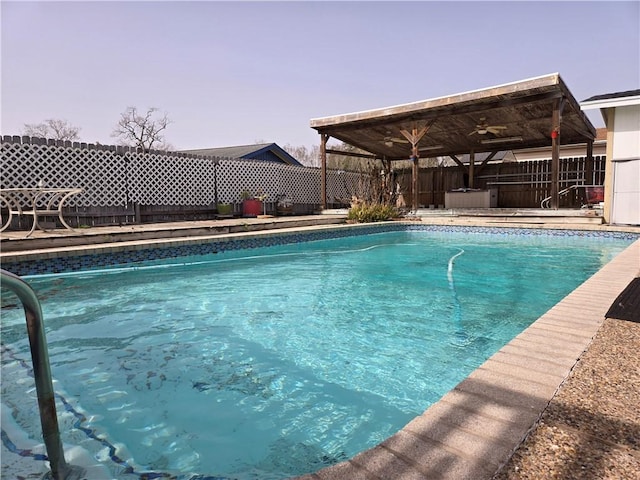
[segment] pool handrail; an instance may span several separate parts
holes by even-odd
[[[37,394],[43,437],[51,470],[44,478],[52,478],[56,480],[72,480],[84,477],[85,470],[81,467],[68,464],[65,459],[59,431],[51,373],[41,305],[33,289],[23,280],[19,276],[0,268],[0,278],[2,286],[12,291],[20,300],[24,308],[30,345],[35,383]]]

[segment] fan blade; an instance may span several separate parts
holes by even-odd
[[[508,127],[504,126],[491,126],[486,128],[487,131],[492,133],[495,134],[499,133],[502,130],[504,130]]]
[[[408,143],[410,142],[406,139],[393,137],[390,140],[396,143]]]
[[[479,131],[476,129],[474,130],[470,133],[467,135],[470,136],[477,133]]]

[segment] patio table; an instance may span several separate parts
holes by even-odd
[[[67,199],[84,191],[82,188],[53,188],[37,187],[35,188],[16,188],[0,189],[0,206],[7,209],[8,213],[8,219],[2,222],[2,226],[0,232],[5,230],[11,223],[13,215],[29,215],[33,216],[33,223],[29,232],[25,237],[28,237],[38,228],[45,230],[39,223],[39,217],[57,215],[61,223],[66,229],[73,230],[71,226],[67,224],[63,217],[63,207]]]

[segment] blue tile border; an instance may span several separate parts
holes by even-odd
[[[127,265],[134,265],[150,261],[223,252],[299,243],[304,242],[399,231],[453,232],[458,233],[518,236],[526,235],[592,237],[634,240],[640,238],[640,234],[635,233],[598,230],[561,230],[553,229],[431,225],[395,223],[371,225],[358,225],[292,233],[280,233],[272,231],[245,238],[222,237],[197,243],[197,238],[187,244],[162,247],[151,243],[143,248],[94,254],[84,254],[76,255],[62,254],[55,258],[9,262],[3,262],[2,268],[20,276],[63,273]]]

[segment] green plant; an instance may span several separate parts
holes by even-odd
[[[217,209],[217,213],[221,215],[232,215],[233,213],[233,205],[229,203],[218,203],[216,207]]]
[[[348,220],[354,221],[358,223],[364,223],[386,221],[400,216],[398,210],[394,207],[390,205],[371,203],[363,202],[352,205],[348,213]]]
[[[250,191],[251,190],[245,189],[241,192],[241,200],[249,200],[253,199],[263,201],[268,197],[268,194],[264,194],[261,189],[258,189],[255,194]]]

